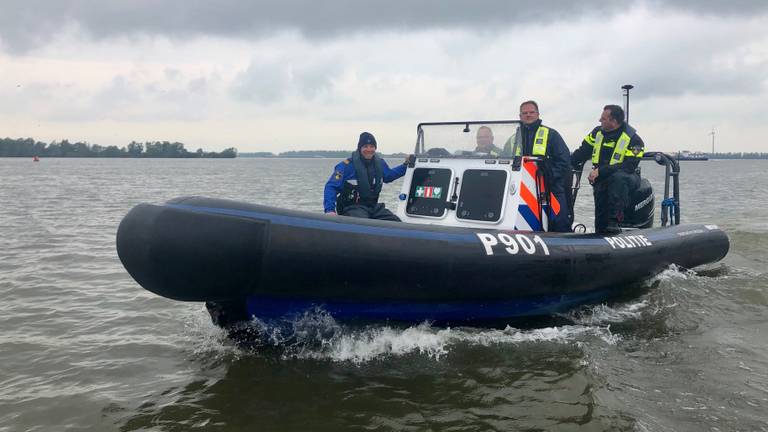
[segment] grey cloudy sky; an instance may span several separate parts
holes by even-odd
[[[709,150],[714,126],[719,151],[766,151],[768,70],[768,2],[764,1],[557,1],[530,2],[433,0],[400,2],[355,0],[258,2],[242,0],[213,1],[187,0],[78,1],[0,0],[0,136],[31,137],[45,141],[63,138],[123,146],[132,140],[180,140],[190,148],[220,149],[234,145],[241,151],[276,151],[312,148],[351,149],[361,129],[375,133],[384,151],[411,151],[416,123],[422,121],[515,118],[520,101],[533,98],[540,102],[543,121],[560,130],[572,150],[594,125],[603,105],[621,102],[621,84],[633,83],[631,121],[654,150]]]

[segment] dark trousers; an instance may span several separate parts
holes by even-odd
[[[556,232],[572,232],[572,223],[571,212],[569,207],[570,203],[565,191],[560,191],[558,192],[552,192],[559,204],[559,211],[556,215],[551,205],[550,204],[549,221],[549,225],[548,230]]]
[[[383,203],[378,203],[372,207],[361,205],[350,205],[345,207],[341,215],[362,218],[378,219],[381,220],[400,221],[400,219],[385,207]]]
[[[604,232],[607,226],[618,226],[623,222],[624,216],[624,209],[629,205],[630,193],[638,188],[640,183],[640,177],[636,174],[630,174],[623,171],[617,171],[605,179],[598,177],[593,189],[595,202],[595,232]]]

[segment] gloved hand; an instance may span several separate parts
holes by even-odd
[[[416,159],[414,154],[409,154],[411,155],[406,156],[404,164],[410,167],[412,167],[415,163],[415,161]]]

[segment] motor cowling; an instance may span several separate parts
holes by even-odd
[[[623,227],[640,228],[649,228],[653,226],[655,211],[653,189],[649,181],[645,178],[641,178],[640,184],[638,188],[631,192],[630,201],[630,205],[624,209],[624,219],[620,225]]]

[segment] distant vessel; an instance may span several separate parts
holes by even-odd
[[[708,157],[706,153],[698,152],[692,152],[684,150],[677,153],[676,159],[680,161],[707,161]]]
[[[35,162],[39,162],[39,157],[37,156],[33,156],[33,159],[31,159]]]

